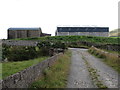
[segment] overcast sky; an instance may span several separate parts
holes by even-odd
[[[57,26],[61,25],[72,26],[102,26],[109,27],[111,31],[112,30],[118,28],[118,1],[120,0],[0,0],[0,38],[7,38],[7,29],[10,27],[40,27],[42,28],[42,32],[47,33],[51,33],[49,34],[55,35],[55,31]]]

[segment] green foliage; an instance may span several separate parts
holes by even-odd
[[[43,73],[44,73],[44,76],[38,80],[32,83],[33,84],[29,87],[33,89],[46,88],[65,88],[66,86],[67,80],[69,69],[70,62],[71,52],[67,51],[63,56],[59,58],[53,66],[46,69],[45,69]]]
[[[120,43],[120,38],[118,37],[115,38],[111,37],[103,37],[89,36],[53,36],[49,37],[41,37],[35,38],[34,39],[32,38],[19,39],[22,40],[40,40],[40,42],[44,41],[45,42],[50,42],[54,43],[52,47],[51,44],[52,43],[49,43],[51,47],[56,48],[62,47],[61,46],[61,44],[64,43],[63,48],[65,44],[65,48],[69,47],[74,48],[78,48],[86,46],[87,48],[93,46],[91,45],[96,46],[97,46],[103,49],[108,49],[104,46],[108,45],[115,46],[113,45],[117,46],[118,44],[120,45],[119,41]]]
[[[60,41],[54,41],[42,40],[44,41],[40,41],[37,46],[40,48],[44,48],[48,49],[53,48],[57,48],[66,49],[66,46],[64,42]]]
[[[8,61],[20,61],[32,59],[37,57],[41,55],[37,53],[39,53],[39,51],[36,51],[36,47],[32,47],[28,46],[30,47],[26,46],[11,46],[3,45],[3,51],[2,49],[3,53],[3,61],[6,57]]]
[[[37,45],[38,49],[39,48],[41,52],[40,54],[44,56],[49,55],[51,55],[52,52],[52,54],[55,53],[54,49],[63,49],[63,52],[65,48],[66,50],[66,46],[65,43],[64,43],[60,41],[40,41]]]
[[[2,49],[3,48],[2,52],[3,50],[3,60],[7,59],[9,61],[19,61],[32,59],[40,56],[50,56],[48,55],[52,56],[54,52],[54,49],[58,49],[59,48],[64,50],[65,48],[66,50],[66,46],[63,42],[59,41],[41,41],[36,45],[38,46],[13,46],[3,45]]]
[[[91,42],[95,43],[99,43],[102,44],[100,43],[105,44],[120,44],[118,43],[120,40],[119,36],[118,38],[107,37],[103,37],[89,36],[52,36],[50,37],[46,37],[32,38],[18,39],[21,40],[38,40],[51,41],[56,41],[69,42],[74,42],[78,41],[76,42],[80,41]]]
[[[31,60],[24,61],[10,62],[6,62],[2,63],[2,77],[4,78],[18,72],[25,69],[26,68],[27,68],[40,62],[48,58],[49,57],[41,57]]]
[[[42,41],[38,43],[37,46],[38,47],[40,51],[40,55],[47,56],[45,55],[49,55],[49,51],[51,47],[51,43],[48,41]]]
[[[18,72],[25,69],[26,68],[27,68],[40,62],[47,59],[49,57],[40,57],[32,60],[22,61],[12,62],[8,62],[0,63],[1,66],[2,64],[2,78],[4,78]]]
[[[97,49],[93,47],[92,47],[87,51],[90,53],[96,56],[97,57],[102,58],[105,63],[112,67],[120,73],[120,62],[119,53],[113,53],[101,50],[102,49]]]

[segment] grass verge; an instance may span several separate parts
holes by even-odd
[[[67,83],[67,78],[69,70],[70,60],[71,56],[71,52],[70,51],[66,51],[62,57],[59,57],[59,58],[54,65],[44,70],[43,75],[44,73],[44,76],[38,80],[32,83],[33,84],[29,87],[32,88],[37,88],[35,89],[42,88],[65,88]]]
[[[87,51],[90,53],[99,58],[102,58],[103,59],[103,63],[104,61],[105,63],[113,68],[120,73],[120,61],[119,54],[115,53],[108,52],[100,49],[94,48],[96,47],[92,47]]]
[[[24,61],[10,62],[6,62],[0,64],[1,65],[2,64],[2,78],[4,79],[6,77],[18,72],[25,69],[26,68],[27,68],[40,62],[48,58],[49,57],[41,57],[31,60]]]

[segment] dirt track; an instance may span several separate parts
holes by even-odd
[[[72,52],[71,64],[69,78],[68,76],[68,81],[67,88],[97,88],[98,86],[94,84],[94,82],[91,78],[93,77],[90,75],[90,71],[88,71],[88,68],[86,62],[92,67],[90,68],[94,68],[95,69],[98,76],[97,76],[101,83],[107,87],[108,88],[118,88],[118,73],[110,67],[105,64],[103,63],[105,62],[100,61],[102,60],[93,56],[87,52],[87,49],[80,49],[74,48],[70,48],[70,49]]]

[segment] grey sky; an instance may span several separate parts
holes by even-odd
[[[110,27],[110,30],[116,29],[118,26],[118,1],[120,0],[0,0],[0,38],[7,38],[7,29],[10,27],[41,27],[43,32],[45,33],[49,33],[53,35],[55,34],[56,27],[59,25],[80,26],[106,26]]]

